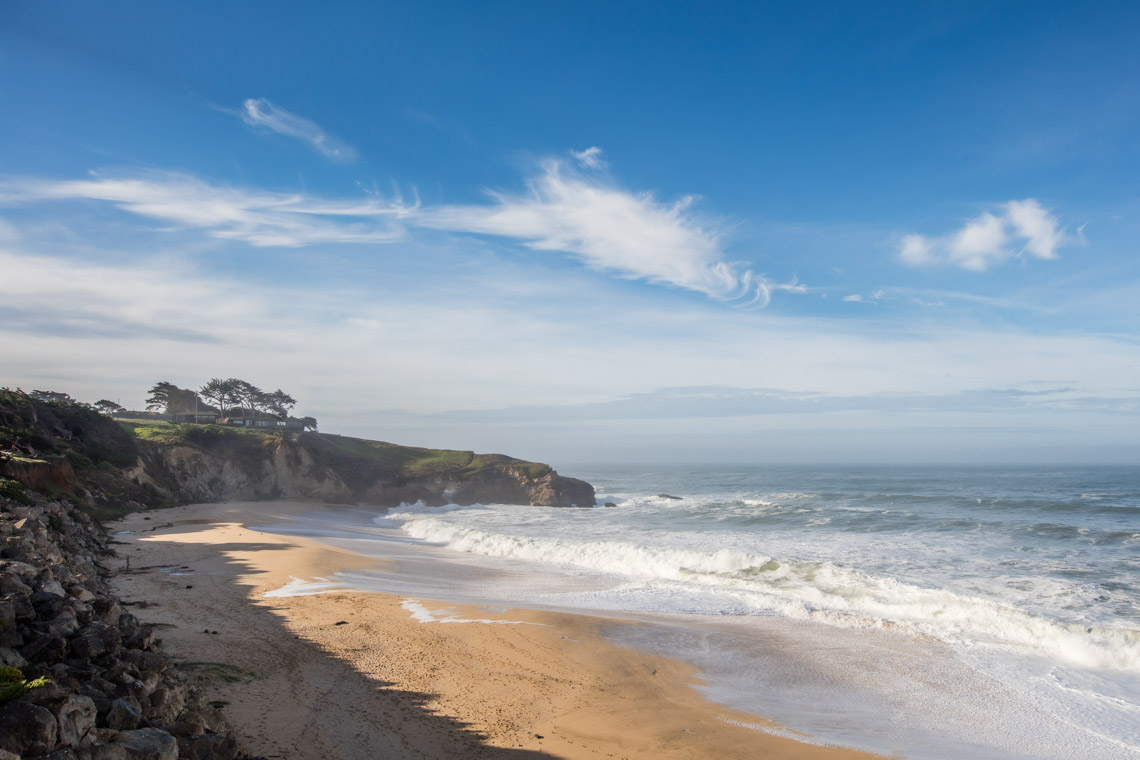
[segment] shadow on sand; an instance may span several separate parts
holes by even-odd
[[[114,578],[117,592],[143,622],[163,625],[158,634],[165,640],[165,654],[177,662],[196,661],[195,677],[207,679],[207,695],[229,702],[225,710],[250,754],[296,760],[303,758],[420,758],[530,760],[555,757],[544,752],[488,746],[482,735],[465,722],[432,712],[429,706],[436,695],[397,689],[394,685],[361,672],[307,640],[295,636],[271,609],[247,600],[251,587],[238,581],[238,576],[261,572],[234,557],[234,552],[273,551],[288,548],[278,544],[256,543],[203,544],[162,542],[162,532],[148,534],[146,544],[163,543],[163,553],[172,548],[178,565],[145,567],[148,547],[135,543],[120,554],[133,557],[136,568]],[[206,658],[249,678],[210,679]],[[199,562],[210,562],[213,572],[176,571]],[[204,630],[218,630],[217,637]]]

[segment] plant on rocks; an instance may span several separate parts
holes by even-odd
[[[49,679],[41,677],[28,682],[23,673],[17,668],[9,666],[0,666],[0,704],[14,700],[30,689],[40,687],[50,683]]]

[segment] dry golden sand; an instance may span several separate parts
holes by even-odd
[[[729,723],[767,724],[762,718],[735,712],[705,700],[691,686],[699,677],[691,666],[608,643],[598,633],[602,618],[521,610],[497,611],[418,600],[438,617],[513,620],[522,624],[418,622],[394,595],[342,593],[268,599],[263,594],[297,578],[327,577],[339,569],[374,566],[377,561],[306,539],[256,532],[244,526],[268,524],[280,516],[316,508],[313,504],[266,502],[189,506],[129,516],[111,529],[135,532],[118,536],[131,570],[116,577],[117,592],[128,601],[153,605],[130,607],[142,620],[163,625],[160,634],[172,659],[189,664],[211,699],[222,701],[248,753],[292,760],[346,758],[664,758],[869,758],[873,755],[799,742]]]

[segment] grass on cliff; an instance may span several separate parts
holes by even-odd
[[[121,418],[116,421],[139,440],[165,444],[193,443],[206,444],[216,441],[231,439],[237,436],[250,436],[266,441],[275,439],[277,435],[274,431],[263,429],[182,423],[174,423],[144,419]]]
[[[529,478],[536,479],[544,476],[552,471],[548,465],[523,461],[496,454],[476,454],[470,451],[446,450],[404,446],[390,443],[326,434],[319,434],[323,446],[351,458],[367,461],[388,470],[399,471],[411,476],[422,477],[440,476],[452,473],[468,475],[496,465],[508,465],[522,472]]]
[[[419,448],[331,434],[301,433],[295,439],[316,455],[332,464],[350,465],[356,463],[375,471],[412,477],[432,477],[452,474],[468,476],[489,467],[507,465],[522,472],[528,478],[537,479],[551,473],[549,465],[528,462],[494,454],[486,455],[465,451]],[[269,443],[280,439],[281,434],[273,430],[166,422],[144,419],[119,419],[120,424],[139,440],[162,444],[190,444],[207,448],[228,443]]]

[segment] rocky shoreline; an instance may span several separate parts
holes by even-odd
[[[108,589],[108,576],[120,571],[109,538],[98,524],[67,501],[46,499],[36,492],[13,493],[17,498],[0,497],[0,662],[11,686],[0,686],[0,760],[44,758],[55,760],[234,760],[241,752],[223,714],[205,701],[203,694],[165,654],[154,626],[142,624]],[[43,678],[47,684],[23,690],[17,682]]]

